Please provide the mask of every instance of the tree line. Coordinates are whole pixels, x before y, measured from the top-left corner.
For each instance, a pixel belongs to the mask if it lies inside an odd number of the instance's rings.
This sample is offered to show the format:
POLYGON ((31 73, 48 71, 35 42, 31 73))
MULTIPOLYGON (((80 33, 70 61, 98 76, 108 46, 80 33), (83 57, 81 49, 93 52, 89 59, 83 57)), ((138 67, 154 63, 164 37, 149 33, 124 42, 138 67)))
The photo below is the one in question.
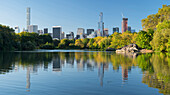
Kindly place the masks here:
POLYGON ((67 39, 57 40, 53 40, 51 36, 49 34, 39 35, 37 33, 33 33, 23 32, 16 34, 13 29, 7 26, 0 25, 0 50, 24 50, 45 49, 97 49, 104 50, 108 48, 111 48, 118 49, 126 45, 133 43, 138 45, 139 47, 147 49, 151 49, 155 51, 170 51, 170 5, 163 5, 163 7, 158 10, 158 13, 147 16, 147 18, 143 19, 142 20, 142 24, 143 30, 138 32, 132 33, 129 31, 127 31, 123 33, 119 33, 115 32, 115 33, 108 37, 97 37, 89 39, 87 38, 74 40, 76 39, 71 40, 67 39))

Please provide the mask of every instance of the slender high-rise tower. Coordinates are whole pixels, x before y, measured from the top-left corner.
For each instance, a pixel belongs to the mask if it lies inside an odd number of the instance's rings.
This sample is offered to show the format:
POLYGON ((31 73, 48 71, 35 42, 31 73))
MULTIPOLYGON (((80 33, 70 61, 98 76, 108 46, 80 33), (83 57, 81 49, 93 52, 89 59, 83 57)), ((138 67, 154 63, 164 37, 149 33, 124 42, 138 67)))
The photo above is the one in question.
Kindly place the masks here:
POLYGON ((28 31, 28 27, 30 24, 30 7, 28 7, 27 10, 27 29, 28 31))
POLYGON ((101 12, 99 16, 98 28, 98 32, 99 31, 101 35, 99 36, 104 36, 104 26, 103 17, 103 13, 101 12))

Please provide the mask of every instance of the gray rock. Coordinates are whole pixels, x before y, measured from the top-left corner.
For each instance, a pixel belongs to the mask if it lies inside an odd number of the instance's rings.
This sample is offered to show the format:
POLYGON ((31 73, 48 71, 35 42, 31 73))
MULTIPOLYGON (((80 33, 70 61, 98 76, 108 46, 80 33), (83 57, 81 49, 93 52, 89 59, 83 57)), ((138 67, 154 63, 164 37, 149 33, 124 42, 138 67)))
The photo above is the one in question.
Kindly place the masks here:
POLYGON ((132 44, 125 46, 120 49, 116 50, 117 53, 123 52, 124 53, 134 53, 139 51, 139 49, 137 45, 135 44, 132 44))

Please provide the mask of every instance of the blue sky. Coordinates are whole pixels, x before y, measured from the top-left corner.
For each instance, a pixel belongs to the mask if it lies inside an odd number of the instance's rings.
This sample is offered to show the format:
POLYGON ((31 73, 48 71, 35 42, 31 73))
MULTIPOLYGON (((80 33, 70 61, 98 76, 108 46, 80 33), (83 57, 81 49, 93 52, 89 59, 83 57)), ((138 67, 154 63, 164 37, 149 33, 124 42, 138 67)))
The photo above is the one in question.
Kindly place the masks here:
POLYGON ((86 28, 84 29, 91 28, 97 30, 99 18, 99 13, 103 11, 104 17, 105 28, 108 28, 111 35, 112 31, 112 28, 116 26, 120 27, 121 29, 121 23, 122 17, 121 13, 123 13, 125 17, 129 18, 129 23, 128 21, 129 26, 130 26, 137 31, 141 30, 142 28, 141 23, 141 19, 145 18, 149 15, 151 14, 155 14, 158 10, 158 8, 161 8, 163 4, 167 4, 168 5, 170 4, 170 0, 0 0, 0 24, 7 25, 12 27, 17 26, 19 26, 21 30, 25 27, 26 27, 26 9, 27 7, 31 7, 31 24, 39 25, 39 29, 42 29, 48 27, 51 33, 51 30, 52 26, 62 26, 65 33, 68 33, 72 31, 77 34, 77 28, 86 28))

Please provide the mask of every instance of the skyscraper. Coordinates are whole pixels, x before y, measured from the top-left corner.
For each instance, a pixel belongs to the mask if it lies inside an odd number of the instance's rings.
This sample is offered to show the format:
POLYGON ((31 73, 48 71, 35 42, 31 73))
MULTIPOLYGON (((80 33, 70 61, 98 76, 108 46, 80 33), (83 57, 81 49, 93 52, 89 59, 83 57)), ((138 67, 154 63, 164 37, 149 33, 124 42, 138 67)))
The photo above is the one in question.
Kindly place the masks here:
POLYGON ((109 31, 106 27, 104 30, 104 35, 102 36, 108 36, 110 34, 108 33, 109 31))
POLYGON ((95 33, 97 32, 92 32, 91 34, 86 37, 89 38, 95 38, 97 34, 95 33))
POLYGON ((119 33, 119 27, 115 27, 114 29, 113 27, 113 34, 115 32, 119 33))
POLYGON ((103 17, 103 13, 101 12, 99 16, 98 28, 98 32, 99 31, 101 35, 98 36, 104 36, 104 26, 103 17))
POLYGON ((28 27, 30 24, 30 7, 28 7, 27 10, 27 29, 28 31, 28 27))
POLYGON ((38 34, 41 35, 43 35, 43 30, 38 30, 38 34))
POLYGON ((79 34, 80 39, 84 39, 85 32, 84 28, 78 28, 77 33, 78 36, 79 34))
POLYGON ((44 34, 48 34, 48 28, 44 28, 44 34))
POLYGON ((77 35, 84 35, 85 33, 83 32, 85 32, 84 28, 78 28, 77 31, 77 35))
POLYGON ((61 37, 60 39, 61 35, 62 27, 60 26, 53 26, 53 30, 52 28, 53 32, 53 39, 59 39, 60 41, 61 37))
POLYGON ((74 32, 70 32, 70 34, 66 34, 66 38, 71 40, 74 39, 74 32))
POLYGON ((122 21, 122 33, 127 31, 128 29, 128 18, 123 18, 122 21))
POLYGON ((94 29, 87 29, 87 35, 90 35, 93 31, 94 33, 94 29))
POLYGON ((129 26, 128 26, 128 31, 132 32, 131 31, 131 27, 129 26))
POLYGON ((70 32, 72 39, 74 39, 74 32, 70 32))
POLYGON ((28 25, 28 32, 33 33, 31 32, 38 33, 38 25, 28 25))
POLYGON ((103 36, 102 35, 100 31, 97 31, 97 37, 99 36, 103 36))
POLYGON ((61 34, 61 39, 64 39, 65 37, 64 38, 65 34, 63 31, 61 34))

